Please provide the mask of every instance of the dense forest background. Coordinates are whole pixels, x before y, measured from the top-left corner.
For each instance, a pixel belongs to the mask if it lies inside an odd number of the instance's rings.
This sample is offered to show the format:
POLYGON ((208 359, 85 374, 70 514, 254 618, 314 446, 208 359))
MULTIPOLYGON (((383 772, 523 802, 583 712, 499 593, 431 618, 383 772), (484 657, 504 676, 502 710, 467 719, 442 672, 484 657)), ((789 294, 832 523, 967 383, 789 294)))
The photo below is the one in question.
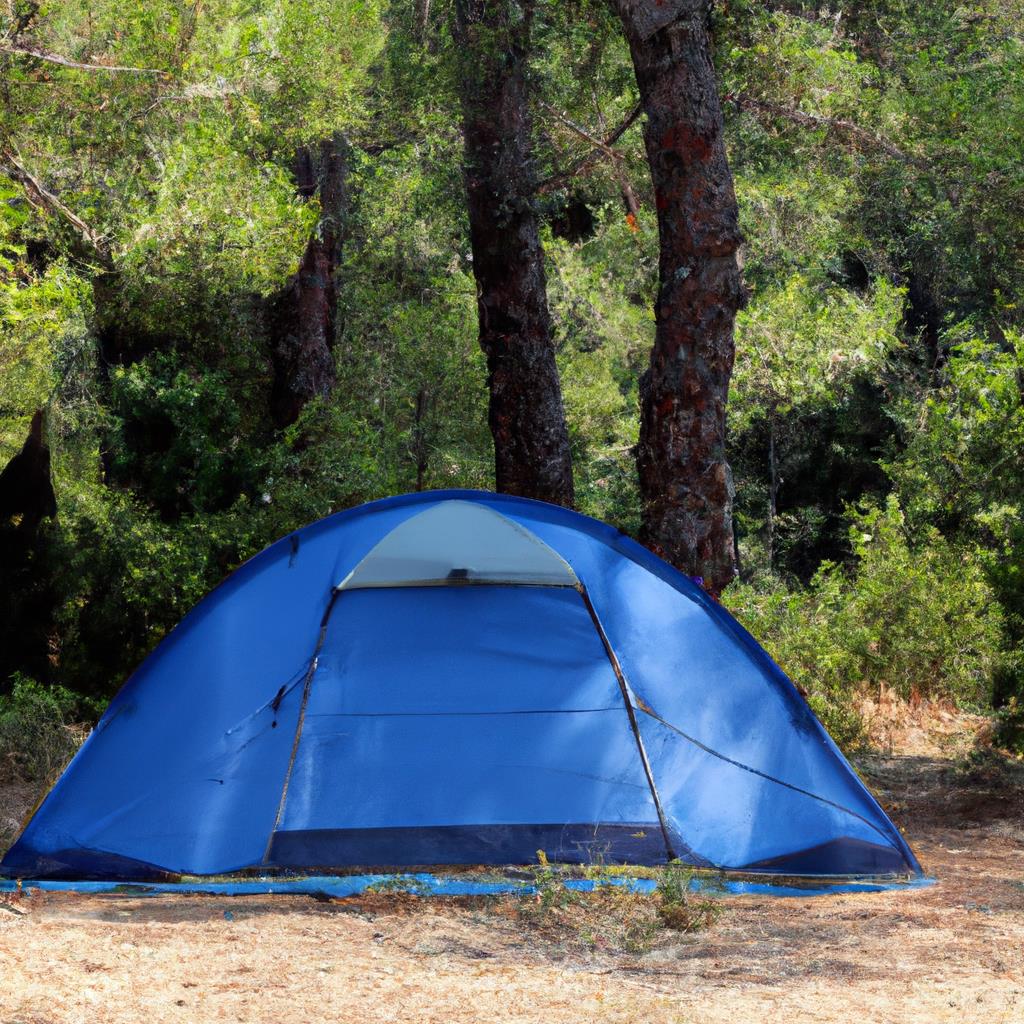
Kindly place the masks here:
MULTIPOLYGON (((369 499, 421 488, 495 486, 463 174, 463 123, 458 92, 468 59, 448 2, 422 0, 65 0, 0 2, 0 469, 17 457, 43 479, 19 488, 34 500, 0 507, 0 701, 41 704, 66 717, 94 716, 138 662, 196 601, 245 558, 299 525, 369 499), (294 352, 317 342, 328 355, 308 381, 296 372, 294 352), (319 316, 323 337, 293 337, 298 307, 319 316), (300 266, 325 271, 316 295, 301 286, 300 266)), ((738 315, 728 426, 740 576, 721 596, 799 684, 839 741, 854 743, 862 730, 855 697, 884 687, 909 700, 934 697, 997 711, 1006 743, 1018 736, 1024 685, 1024 10, 1019 1, 872 0, 850 5, 732 0, 712 8, 715 61, 740 212, 747 303, 738 315)), ((527 61, 533 178, 578 509, 636 534, 641 523, 637 481, 638 387, 652 348, 659 240, 633 66, 620 24, 605 0, 537 0, 527 61)))

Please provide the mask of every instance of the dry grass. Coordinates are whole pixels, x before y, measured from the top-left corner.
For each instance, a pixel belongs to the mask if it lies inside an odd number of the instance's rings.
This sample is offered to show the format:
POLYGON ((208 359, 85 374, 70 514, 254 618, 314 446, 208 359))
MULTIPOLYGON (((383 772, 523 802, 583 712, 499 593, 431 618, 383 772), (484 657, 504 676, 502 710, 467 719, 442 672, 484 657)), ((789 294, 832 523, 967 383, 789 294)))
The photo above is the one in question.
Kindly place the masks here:
POLYGON ((917 698, 906 702, 883 686, 879 693, 860 699, 857 709, 864 721, 868 744, 874 749, 891 754, 940 757, 963 757, 979 744, 985 745, 991 738, 992 722, 990 717, 961 711, 950 700, 917 698))
POLYGON ((19 834, 27 815, 37 798, 40 787, 38 783, 9 779, 5 781, 0 775, 0 851, 5 851, 19 834))

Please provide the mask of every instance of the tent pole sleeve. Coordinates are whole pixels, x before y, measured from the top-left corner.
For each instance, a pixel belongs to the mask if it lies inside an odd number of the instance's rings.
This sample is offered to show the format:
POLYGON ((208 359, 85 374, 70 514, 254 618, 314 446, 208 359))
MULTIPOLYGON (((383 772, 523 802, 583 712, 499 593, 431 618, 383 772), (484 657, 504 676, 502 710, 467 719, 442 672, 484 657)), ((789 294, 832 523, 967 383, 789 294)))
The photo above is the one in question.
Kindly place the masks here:
POLYGON ((641 761, 651 793, 669 860, 677 859, 670 836, 664 811, 647 754, 642 740, 636 715, 629 693, 629 688, 616 654, 610 642, 584 585, 581 582, 577 588, 598 634, 617 680, 641 761))
POLYGON ((295 734, 275 819, 264 852, 263 863, 267 864, 274 835, 280 825, 283 818, 288 790, 302 734, 306 710, 314 676, 317 668, 319 655, 325 641, 329 619, 334 606, 341 591, 338 586, 332 589, 330 598, 321 621, 317 642, 305 677, 295 734))

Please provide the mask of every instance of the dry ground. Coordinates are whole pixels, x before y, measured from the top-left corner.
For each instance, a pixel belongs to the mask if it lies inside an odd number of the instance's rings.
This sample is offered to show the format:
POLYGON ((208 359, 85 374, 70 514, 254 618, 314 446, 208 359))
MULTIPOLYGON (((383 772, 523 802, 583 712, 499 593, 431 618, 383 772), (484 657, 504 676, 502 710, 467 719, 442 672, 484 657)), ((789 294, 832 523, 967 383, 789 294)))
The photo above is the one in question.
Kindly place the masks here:
POLYGON ((860 766, 940 884, 925 890, 798 899, 727 897, 725 915, 709 930, 693 936, 650 930, 651 901, 601 896, 549 911, 514 900, 444 900, 380 894, 332 903, 297 897, 87 897, 38 894, 0 902, 0 1023, 9 1024, 242 1021, 293 1024, 310 1021, 497 1022, 814 1022, 928 1024, 940 1022, 1024 1022, 1024 767, 988 762, 970 771, 938 757, 872 757, 860 766))

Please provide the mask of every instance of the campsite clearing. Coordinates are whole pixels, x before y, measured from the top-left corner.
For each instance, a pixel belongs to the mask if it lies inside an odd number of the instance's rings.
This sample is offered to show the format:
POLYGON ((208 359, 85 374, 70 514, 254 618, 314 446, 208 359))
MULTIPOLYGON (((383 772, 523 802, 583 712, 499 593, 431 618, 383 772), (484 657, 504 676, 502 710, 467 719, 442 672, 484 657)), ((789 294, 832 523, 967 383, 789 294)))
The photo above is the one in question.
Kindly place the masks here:
POLYGON ((874 756, 860 766, 939 884, 923 890, 799 899, 729 897, 725 914, 709 931, 690 936, 659 930, 644 953, 624 951, 607 908, 598 898, 567 908, 525 913, 515 900, 431 899, 379 894, 332 903, 288 896, 135 898, 37 894, 0 903, 0 1020, 5 1024, 244 1021, 283 1024, 310 1020, 444 1022, 747 1022, 1018 1022, 1024 1015, 1024 768, 988 763, 966 770, 947 759, 874 756))

